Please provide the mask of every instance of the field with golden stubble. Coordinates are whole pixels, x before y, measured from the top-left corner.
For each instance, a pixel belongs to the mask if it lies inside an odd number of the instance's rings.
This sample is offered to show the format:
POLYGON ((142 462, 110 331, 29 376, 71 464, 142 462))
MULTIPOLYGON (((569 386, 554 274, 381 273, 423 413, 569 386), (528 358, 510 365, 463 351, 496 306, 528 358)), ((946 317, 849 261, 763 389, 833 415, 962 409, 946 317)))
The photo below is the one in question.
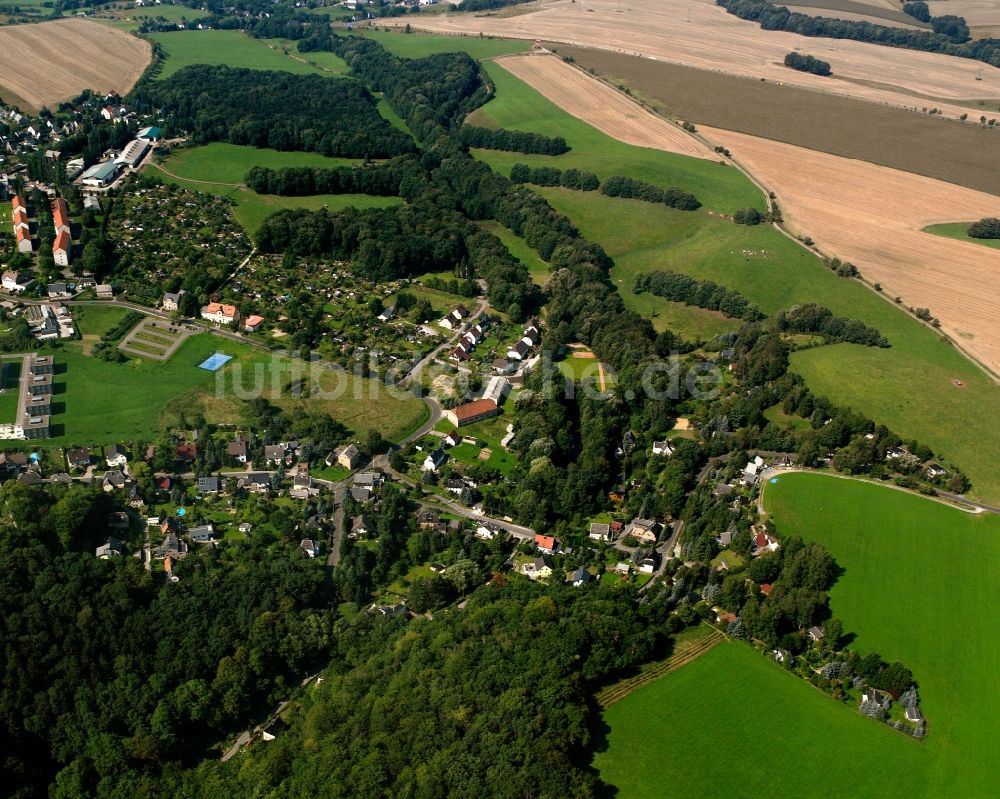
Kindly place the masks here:
POLYGON ((954 117, 979 110, 962 102, 981 98, 1000 98, 1000 71, 971 60, 844 40, 809 38, 785 32, 762 30, 757 23, 741 20, 706 0, 558 0, 537 6, 522 7, 513 15, 442 14, 424 17, 379 21, 388 25, 409 25, 417 29, 443 33, 482 34, 565 43, 627 53, 740 76, 750 76, 906 108, 938 107, 944 115, 954 117), (795 49, 832 63, 833 77, 820 77, 786 68, 782 63, 784 56, 795 49))
POLYGON ((922 232, 923 228, 935 222, 972 220, 1000 214, 1000 197, 917 175, 744 134, 702 126, 699 131, 709 140, 730 148, 735 159, 777 195, 786 223, 799 234, 810 236, 823 251, 856 264, 866 279, 882 284, 886 296, 901 296, 906 306, 929 308, 951 339, 998 374, 1000 367, 1000 251, 972 243, 947 239, 922 232))
POLYGON ((6 101, 29 106, 21 110, 35 110, 72 97, 89 88, 101 93, 115 91, 123 95, 130 90, 151 60, 151 44, 116 28, 83 18, 72 18, 0 28, 0 95, 6 101))

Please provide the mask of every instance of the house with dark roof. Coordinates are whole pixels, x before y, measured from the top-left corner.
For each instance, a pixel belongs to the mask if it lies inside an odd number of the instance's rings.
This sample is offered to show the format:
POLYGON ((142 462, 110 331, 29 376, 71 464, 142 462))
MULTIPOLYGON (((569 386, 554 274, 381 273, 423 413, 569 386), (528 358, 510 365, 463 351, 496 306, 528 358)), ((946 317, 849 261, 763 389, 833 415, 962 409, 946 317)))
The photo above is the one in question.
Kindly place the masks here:
POLYGON ((219 493, 219 478, 216 476, 209 476, 198 477, 197 482, 197 489, 200 494, 219 493))

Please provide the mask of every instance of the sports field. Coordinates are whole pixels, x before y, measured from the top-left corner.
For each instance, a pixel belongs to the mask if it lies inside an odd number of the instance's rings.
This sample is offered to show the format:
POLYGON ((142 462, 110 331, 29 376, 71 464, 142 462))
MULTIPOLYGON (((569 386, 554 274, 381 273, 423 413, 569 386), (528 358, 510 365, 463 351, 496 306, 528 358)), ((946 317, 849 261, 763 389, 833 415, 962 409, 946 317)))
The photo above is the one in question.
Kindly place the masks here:
POLYGON ((645 147, 638 147, 615 140, 562 110, 498 64, 487 62, 482 66, 496 85, 496 97, 467 118, 470 124, 492 127, 503 127, 565 138, 572 150, 560 156, 534 156, 496 151, 477 150, 476 155, 498 171, 508 175, 513 163, 526 163, 533 166, 553 166, 561 169, 576 168, 591 171, 603 178, 613 175, 624 175, 662 186, 679 186, 693 192, 705 206, 726 213, 750 206, 765 210, 764 198, 760 191, 734 168, 707 160, 691 158, 645 147))
POLYGON ((729 641, 719 644, 690 663, 633 692, 603 713, 608 735, 592 761, 602 780, 617 788, 617 799, 660 799, 667 796, 690 798, 785 796, 804 797, 922 797, 925 767, 923 746, 833 700, 742 643, 729 641))
POLYGON ((958 223, 950 223, 927 226, 923 231, 936 235, 968 242, 994 248, 1000 249, 1000 239, 989 239, 975 238, 968 236, 967 231, 972 222, 962 222, 958 223))
POLYGON ((187 30, 148 34, 149 39, 160 44, 166 57, 156 79, 163 80, 184 67, 195 64, 223 65, 241 68, 288 71, 297 74, 341 74, 346 71, 346 67, 341 60, 332 54, 320 54, 322 61, 301 55, 293 48, 289 48, 289 55, 282 52, 283 43, 269 42, 252 38, 237 30, 187 30), (308 60, 314 61, 316 65, 308 64, 308 60))
MULTIPOLYGON (((855 645, 861 652, 878 651, 886 660, 898 659, 911 668, 918 682, 930 733, 924 745, 924 785, 910 795, 970 797, 993 796, 1000 773, 1000 742, 992 732, 1000 705, 996 682, 1000 669, 1000 638, 996 634, 993 608, 1000 585, 1000 516, 970 514, 922 497, 873 484, 814 474, 787 474, 766 485, 763 501, 779 532, 822 542, 845 571, 831 592, 832 611, 857 638, 855 645)), ((898 774, 897 764, 886 762, 885 771, 898 774)))

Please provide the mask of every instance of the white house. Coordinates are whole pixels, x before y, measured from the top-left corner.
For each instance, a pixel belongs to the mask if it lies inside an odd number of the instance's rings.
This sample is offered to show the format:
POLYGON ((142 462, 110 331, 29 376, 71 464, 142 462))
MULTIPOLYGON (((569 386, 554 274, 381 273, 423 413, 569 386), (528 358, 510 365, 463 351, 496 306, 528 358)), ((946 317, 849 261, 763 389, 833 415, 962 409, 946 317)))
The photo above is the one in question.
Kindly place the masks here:
POLYGON ((20 293, 29 287, 34 281, 30 274, 26 272, 6 271, 2 275, 2 286, 4 290, 14 293, 20 293))
POLYGON ((674 452, 674 448, 670 445, 669 441, 663 440, 665 441, 653 441, 652 454, 658 456, 662 456, 669 457, 674 452))
POLYGON ((422 472, 437 472, 441 465, 443 465, 447 458, 447 456, 442 449, 438 448, 428 454, 425 459, 421 467, 422 472))
POLYGON ((127 463, 127 457, 123 448, 116 444, 113 444, 105 449, 105 457, 108 467, 114 469, 124 467, 127 463))
POLYGON ((211 302, 202 308, 200 314, 201 318, 212 322, 221 325, 233 323, 239 319, 239 313, 235 306, 213 302, 211 302))

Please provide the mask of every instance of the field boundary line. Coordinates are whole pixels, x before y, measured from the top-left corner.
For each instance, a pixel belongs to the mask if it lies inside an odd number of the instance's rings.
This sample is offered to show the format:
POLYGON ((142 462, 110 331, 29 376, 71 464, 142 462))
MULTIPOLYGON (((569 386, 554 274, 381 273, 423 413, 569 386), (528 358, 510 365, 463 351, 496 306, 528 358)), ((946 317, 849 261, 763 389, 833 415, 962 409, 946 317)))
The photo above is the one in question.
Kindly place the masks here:
POLYGON ((674 653, 664 660, 652 662, 643 666, 639 674, 620 681, 600 691, 595 697, 599 707, 603 710, 625 698, 636 690, 671 672, 676 670, 693 661, 726 639, 725 635, 710 625, 705 624, 703 629, 708 631, 704 636, 692 641, 681 642, 674 653))

